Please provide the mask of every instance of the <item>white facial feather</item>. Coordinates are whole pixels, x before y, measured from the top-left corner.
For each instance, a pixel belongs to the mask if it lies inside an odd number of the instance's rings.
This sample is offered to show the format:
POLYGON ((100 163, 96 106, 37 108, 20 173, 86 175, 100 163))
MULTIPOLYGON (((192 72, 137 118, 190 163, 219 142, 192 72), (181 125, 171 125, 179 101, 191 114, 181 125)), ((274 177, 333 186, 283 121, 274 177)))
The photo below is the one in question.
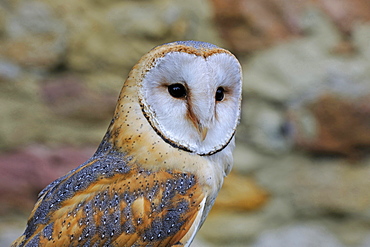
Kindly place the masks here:
POLYGON ((142 91, 145 101, 153 116, 151 120, 155 122, 154 126, 166 138, 177 145, 185 147, 189 150, 198 154, 209 154, 217 151, 227 145, 233 136, 237 124, 239 119, 240 110, 241 80, 241 68, 239 63, 236 58, 227 53, 216 53, 206 58, 183 52, 170 52, 163 57, 157 59, 154 66, 147 73, 142 82, 142 91), (177 83, 184 85, 186 89, 186 97, 182 98, 173 98, 168 91, 168 86, 177 83), (190 111, 196 119, 199 126, 208 129, 207 135, 204 140, 189 116, 190 111), (225 91, 224 99, 221 101, 216 101, 215 97, 216 91, 221 86, 225 91))

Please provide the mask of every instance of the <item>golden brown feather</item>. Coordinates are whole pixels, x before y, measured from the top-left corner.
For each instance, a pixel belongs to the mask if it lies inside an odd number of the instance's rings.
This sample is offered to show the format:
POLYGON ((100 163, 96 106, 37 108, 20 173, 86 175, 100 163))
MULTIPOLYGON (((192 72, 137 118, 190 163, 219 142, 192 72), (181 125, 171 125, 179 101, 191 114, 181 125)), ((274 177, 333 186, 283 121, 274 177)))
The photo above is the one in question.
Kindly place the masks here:
POLYGON ((201 208, 201 203, 204 197, 197 183, 197 179, 194 174, 175 171, 169 171, 161 170, 154 172, 142 169, 135 165, 131 166, 130 161, 117 152, 97 155, 91 160, 44 190, 29 220, 26 232, 13 246, 79 246, 96 244, 100 246, 107 244, 111 246, 144 246, 150 243, 151 246, 170 246, 181 243, 182 239, 189 230, 201 208), (57 194, 53 193, 58 190, 57 194))

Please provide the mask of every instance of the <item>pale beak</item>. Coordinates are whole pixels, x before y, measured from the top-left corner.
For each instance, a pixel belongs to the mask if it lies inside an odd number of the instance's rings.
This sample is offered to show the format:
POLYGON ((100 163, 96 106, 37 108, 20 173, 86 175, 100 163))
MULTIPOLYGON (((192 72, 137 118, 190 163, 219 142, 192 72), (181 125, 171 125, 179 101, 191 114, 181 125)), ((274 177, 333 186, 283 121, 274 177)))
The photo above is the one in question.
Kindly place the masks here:
POLYGON ((204 141, 206 137, 208 132, 208 128, 207 127, 203 127, 200 125, 199 124, 197 129, 201 137, 201 141, 204 141))
MULTIPOLYGON (((198 141, 202 142, 206 139, 209 129, 210 126, 212 122, 212 117, 214 113, 214 109, 215 107, 213 102, 204 102, 203 99, 204 99, 203 95, 199 95, 199 96, 194 98, 198 100, 197 101, 193 101, 189 103, 188 104, 188 109, 186 117, 188 118, 188 119, 193 125, 197 133, 199 138, 198 141)), ((190 98, 187 100, 189 101, 192 99, 190 98)))

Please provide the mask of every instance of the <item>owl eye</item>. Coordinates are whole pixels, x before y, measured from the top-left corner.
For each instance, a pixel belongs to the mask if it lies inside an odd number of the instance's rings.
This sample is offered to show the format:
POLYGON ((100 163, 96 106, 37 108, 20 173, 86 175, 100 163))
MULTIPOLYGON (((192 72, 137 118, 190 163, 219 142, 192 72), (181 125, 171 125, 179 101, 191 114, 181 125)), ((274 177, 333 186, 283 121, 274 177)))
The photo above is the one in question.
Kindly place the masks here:
POLYGON ((171 96, 175 98, 181 98, 186 96, 186 91, 185 87, 181 84, 177 83, 178 84, 173 84, 168 86, 168 91, 171 96))
POLYGON ((218 87, 216 91, 215 97, 216 101, 222 101, 224 98, 224 88, 220 87, 218 87))

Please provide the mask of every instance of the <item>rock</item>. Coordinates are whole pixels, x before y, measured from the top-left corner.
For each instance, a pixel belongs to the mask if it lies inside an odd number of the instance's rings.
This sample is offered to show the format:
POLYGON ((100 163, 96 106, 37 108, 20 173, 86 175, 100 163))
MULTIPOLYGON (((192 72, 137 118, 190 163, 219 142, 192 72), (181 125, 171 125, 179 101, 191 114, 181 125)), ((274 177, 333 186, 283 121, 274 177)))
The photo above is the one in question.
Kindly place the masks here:
POLYGON ((345 34, 350 35, 354 28, 356 27, 357 23, 364 22, 370 22, 370 6, 366 0, 354 0, 356 1, 348 0, 343 0, 339 2, 334 0, 321 0, 317 2, 318 4, 333 21, 340 30, 345 34))
POLYGON ((268 200, 268 193, 264 189, 259 186, 249 177, 240 176, 232 172, 225 178, 223 186, 215 202, 213 209, 215 211, 244 211, 255 210, 261 208, 268 200))
POLYGON ((245 93, 245 98, 252 97, 258 97, 273 103, 287 106, 303 99, 314 98, 326 91, 338 93, 344 95, 351 94, 351 98, 355 95, 360 96, 358 89, 369 92, 369 65, 370 53, 366 51, 366 40, 369 33, 364 27, 360 28, 362 33, 356 33, 356 42, 361 50, 361 53, 356 53, 351 56, 345 56, 333 55, 332 50, 340 41, 339 34, 324 17, 314 12, 310 19, 311 35, 304 38, 298 39, 275 47, 259 54, 247 61, 242 60, 244 76, 243 92, 245 93))
POLYGON ((83 149, 71 148, 52 149, 41 146, 31 146, 22 150, 15 151, 8 153, 3 153, 0 157, 0 166, 1 170, 0 177, 1 184, 0 189, 0 214, 5 212, 26 211, 30 211, 37 199, 37 195, 44 187, 57 178, 65 174, 69 171, 86 161, 93 153, 95 149, 87 148, 83 149))
POLYGON ((291 221, 294 217, 294 213, 290 205, 289 205, 283 200, 271 198, 267 204, 252 213, 246 213, 225 208, 221 211, 216 209, 211 211, 199 233, 202 238, 217 246, 250 246, 246 244, 249 243, 261 232, 268 227, 276 227, 286 222, 291 221))
POLYGON ((298 247, 296 246, 303 247, 344 247, 344 245, 338 241, 335 236, 324 228, 320 226, 312 225, 300 224, 302 225, 293 225, 274 230, 265 231, 259 236, 255 244, 251 245, 254 247, 298 247))
POLYGON ((14 62, 26 67, 49 68, 55 66, 58 64, 61 57, 65 52, 65 39, 66 29, 64 25, 60 20, 56 18, 51 8, 46 4, 39 1, 21 1, 14 6, 15 10, 6 18, 5 34, 8 38, 1 44, 0 52, 6 57, 14 62))
POLYGON ((261 0, 255 1, 236 0, 230 1, 212 0, 215 11, 215 20, 221 32, 222 37, 226 40, 231 49, 238 54, 249 53, 266 47, 291 37, 298 35, 300 31, 299 22, 299 17, 303 7, 301 3, 289 3, 282 1, 261 0))
POLYGON ((302 157, 295 157, 298 155, 289 155, 287 156, 277 156, 270 162, 260 169, 254 172, 254 177, 259 185, 266 189, 270 193, 272 197, 279 197, 289 195, 290 191, 290 185, 291 181, 290 179, 294 174, 294 169, 298 169, 295 164, 301 164, 298 162, 303 162, 306 160, 302 157))
POLYGON ((370 235, 370 229, 368 226, 368 222, 359 218, 349 217, 345 218, 339 219, 335 222, 326 221, 327 228, 337 236, 339 240, 347 246, 355 246, 360 247, 370 246, 370 245, 361 245, 366 243, 367 239, 370 235))
POLYGON ((368 161, 365 160, 356 164, 352 164, 343 160, 312 159, 308 159, 300 155, 293 155, 278 159, 274 163, 255 173, 256 182, 265 189, 270 192, 272 198, 276 197, 281 198, 292 204, 297 215, 303 215, 310 217, 332 214, 339 215, 354 215, 361 214, 364 220, 369 220, 368 211, 370 207, 370 200, 367 189, 370 185, 370 168, 368 161))
POLYGON ((8 12, 4 7, 0 6, 0 34, 4 34, 5 33, 6 25, 6 19, 8 16, 8 12))
POLYGON ((366 188, 370 186, 368 177, 370 172, 370 167, 367 165, 369 161, 363 161, 362 163, 354 164, 344 161, 331 160, 307 159, 303 156, 294 155, 279 159, 273 163, 256 172, 255 173, 256 182, 271 193, 271 198, 282 198, 293 205, 298 215, 304 215, 308 214, 310 217, 319 215, 328 214, 344 215, 361 214, 364 219, 369 220, 368 211, 370 207, 370 199, 366 188))
POLYGON ((312 153, 327 154, 339 154, 354 158, 364 157, 370 149, 370 94, 366 96, 353 99, 343 97, 343 96, 328 93, 322 95, 301 107, 305 109, 295 109, 290 112, 294 133, 295 144, 299 147, 312 153), (305 122, 304 120, 311 116, 311 120, 305 122))
MULTIPOLYGON (((353 55, 349 57, 333 55, 332 50, 340 40, 339 34, 324 16, 313 11, 311 15, 317 18, 309 18, 306 28, 313 33, 305 37, 273 48, 256 56, 247 63, 243 63, 245 80, 243 89, 245 96, 242 123, 247 128, 243 134, 248 141, 261 151, 271 154, 277 154, 289 151, 293 146, 314 152, 331 153, 355 157, 366 155, 368 148, 368 136, 369 128, 368 121, 369 111, 367 106, 370 93, 370 72, 368 52, 353 55), (325 95, 333 95, 335 99, 328 99, 321 101, 325 95), (359 126, 354 132, 347 130, 354 125, 359 126), (329 110, 333 120, 325 118, 329 110), (292 111, 295 115, 293 121, 288 116, 292 117, 292 111), (341 114, 345 108, 348 115, 341 114), (337 125, 332 121, 338 121, 337 125), (346 118, 344 122, 341 118, 346 118), (311 105, 316 102, 315 106, 311 105)), ((363 37, 356 33, 356 41, 360 49, 366 50, 365 43, 366 31, 363 27, 364 32, 363 37)))
POLYGON ((196 235, 196 236, 191 245, 193 247, 212 247, 214 246, 210 245, 203 240, 199 237, 198 236, 200 235, 196 235))
MULTIPOLYGON (((346 43, 348 46, 352 46, 351 39, 354 30, 359 23, 365 23, 370 20, 368 0, 341 0, 340 2, 333 0, 303 1, 288 2, 283 0, 234 0, 230 1, 216 0, 211 0, 215 10, 215 21, 221 33, 223 39, 227 42, 231 49, 239 55, 253 53, 264 48, 281 43, 290 39, 310 35, 310 30, 307 29, 307 25, 316 19, 310 12, 313 10, 321 12, 326 15, 329 21, 334 24, 336 29, 340 31, 343 41, 338 44, 346 43)), ((353 48, 348 51, 354 52, 353 48)))
POLYGON ((37 86, 36 79, 30 75, 26 77, 22 76, 13 81, 7 81, 0 83, 0 114, 2 117, 0 132, 0 148, 9 150, 16 146, 24 144, 34 138, 39 132, 46 120, 44 117, 46 116, 45 109, 37 103, 37 98, 36 94, 37 86))
POLYGON ((210 7, 206 1, 178 1, 158 0, 141 3, 126 1, 112 1, 107 4, 102 4, 98 2, 84 1, 64 1, 53 4, 54 9, 64 9, 61 16, 68 28, 70 36, 68 40, 68 54, 66 54, 66 63, 71 69, 79 71, 91 71, 104 70, 116 73, 122 73, 123 68, 125 75, 141 56, 157 45, 175 40, 192 39, 207 41, 214 43, 220 43, 216 33, 211 24, 211 13, 210 7))
POLYGON ((46 80, 41 87, 41 95, 47 106, 51 109, 53 113, 60 116, 92 122, 102 121, 106 124, 112 116, 117 99, 115 94, 113 95, 109 95, 102 90, 98 92, 91 90, 85 86, 84 80, 78 76, 65 74, 67 75, 51 78, 46 80))
POLYGON ((13 63, 9 61, 0 60, 0 81, 11 80, 13 80, 20 77, 21 71, 20 67, 13 63))
POLYGON ((266 223, 266 225, 263 229, 275 228, 281 226, 282 224, 286 224, 286 222, 290 222, 294 221, 296 216, 295 212, 294 205, 292 205, 290 201, 283 197, 270 194, 270 198, 269 203, 268 203, 262 208, 260 212, 264 219, 266 223))
POLYGON ((247 97, 243 104, 242 116, 243 114, 242 123, 246 128, 243 134, 246 142, 253 145, 255 147, 260 151, 270 154, 280 155, 290 150, 291 146, 291 141, 289 133, 289 126, 286 125, 287 121, 285 116, 281 109, 275 105, 264 102, 265 101, 250 98, 249 100, 247 97))
MULTIPOLYGON (((363 57, 367 62, 370 56, 370 48, 367 44, 367 40, 369 40, 370 34, 370 26, 367 24, 362 24, 358 23, 353 31, 352 35, 353 37, 353 43, 357 50, 358 55, 363 56, 363 57)), ((359 66, 360 64, 356 65, 359 66)))
POLYGON ((321 26, 311 36, 304 39, 298 39, 294 41, 277 46, 256 56, 246 63, 242 63, 244 68, 243 73, 244 80, 243 91, 246 95, 252 95, 255 97, 260 97, 266 100, 283 105, 294 99, 299 98, 306 94, 311 88, 320 88, 322 83, 326 81, 334 63, 332 58, 326 55, 339 41, 338 33, 335 32, 325 19, 319 17, 316 25, 321 26))
POLYGON ((235 149, 233 153, 234 161, 233 170, 237 173, 246 175, 251 174, 257 170, 263 168, 263 167, 272 163, 275 161, 275 157, 267 155, 264 153, 257 150, 246 143, 242 141, 238 141, 238 132, 237 135, 237 140, 235 149))
POLYGON ((324 164, 321 166, 315 162, 315 165, 307 163, 300 163, 299 168, 295 170, 294 178, 291 185, 292 185, 290 192, 297 209, 302 213, 309 212, 330 212, 338 214, 351 214, 366 213, 370 207, 370 199, 367 188, 370 186, 370 181, 368 178, 370 175, 370 166, 361 165, 350 167, 343 162, 339 163, 334 161, 330 164, 324 164))
POLYGON ((232 212, 226 212, 222 214, 210 214, 201 229, 198 234, 204 239, 209 242, 217 246, 244 246, 253 239, 253 237, 263 230, 267 222, 264 216, 258 213, 253 214, 232 212))
POLYGON ((361 245, 358 247, 369 247, 370 245, 370 233, 366 239, 365 237, 365 239, 361 245))
POLYGON ((152 10, 158 7, 158 2, 152 1, 144 5, 139 5, 134 2, 132 2, 117 4, 113 8, 109 9, 106 15, 108 19, 112 24, 113 28, 121 35, 127 37, 131 36, 148 37, 154 39, 164 39, 169 30, 171 30, 171 26, 180 25, 180 26, 187 25, 186 23, 175 23, 177 22, 181 22, 182 11, 178 7, 178 5, 170 3, 162 6, 160 11, 154 11, 152 10), (125 25, 121 24, 125 23, 125 25))
POLYGON ((0 246, 10 246, 15 239, 19 237, 23 233, 26 226, 27 218, 24 216, 16 215, 18 216, 7 214, 6 215, 2 215, 0 218, 0 246))
MULTIPOLYGON (((10 150, 19 146, 27 146, 31 143, 38 143, 49 144, 62 143, 62 145, 69 145, 76 146, 88 144, 98 146, 106 131, 112 117, 114 108, 120 90, 111 90, 109 86, 104 86, 99 87, 83 83, 80 91, 76 85, 70 82, 63 84, 67 77, 61 76, 60 80, 55 77, 42 78, 31 73, 22 73, 19 78, 9 81, 0 84, 0 115, 3 116, 0 131, 0 148, 10 150), (68 94, 75 89, 78 91, 72 93, 77 97, 68 98, 68 94), (54 96, 58 99, 54 104, 50 102, 54 96), (63 108, 63 104, 68 105, 68 108, 63 108), (95 107, 92 113, 91 104, 95 107), (54 90, 61 90, 57 92, 51 93, 54 90), (51 82, 47 87, 47 81, 51 82), (71 101, 75 104, 70 105, 71 101), (68 85, 69 88, 64 88, 68 85)), ((82 82, 90 82, 87 77, 81 77, 82 82)), ((118 83, 113 84, 122 88, 122 80, 118 83)), ((81 78, 77 75, 73 81, 81 78)))

